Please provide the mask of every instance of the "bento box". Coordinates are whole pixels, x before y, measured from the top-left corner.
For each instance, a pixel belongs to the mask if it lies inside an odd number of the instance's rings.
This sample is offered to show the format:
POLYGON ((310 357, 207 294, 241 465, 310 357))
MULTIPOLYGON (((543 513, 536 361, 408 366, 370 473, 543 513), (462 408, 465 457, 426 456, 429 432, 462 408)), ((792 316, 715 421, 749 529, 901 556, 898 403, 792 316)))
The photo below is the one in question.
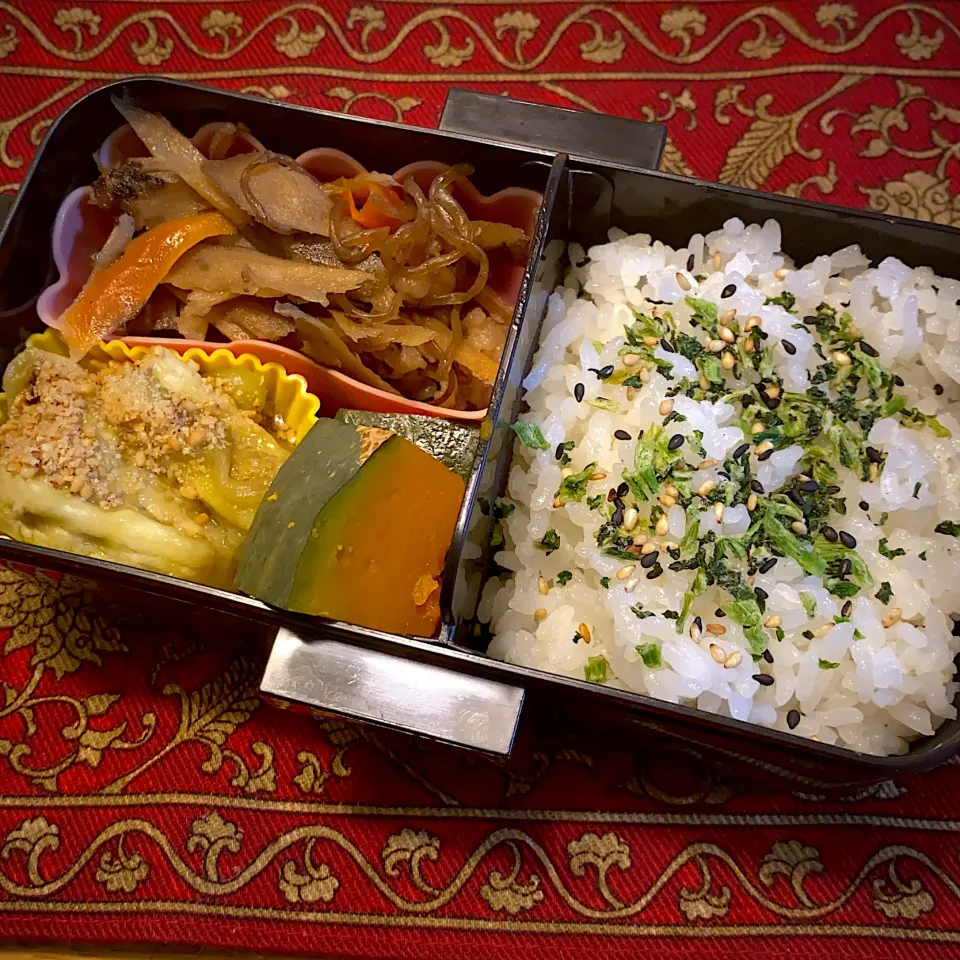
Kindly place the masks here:
MULTIPOLYGON (((8 539, 0 540, 0 557, 82 577, 122 604, 149 605, 185 623, 198 614, 253 620, 276 632, 261 688, 266 696, 493 753, 509 754, 521 713, 549 727, 615 732, 620 742, 665 737, 693 741, 812 791, 931 768, 960 749, 960 721, 949 720, 900 756, 876 757, 632 692, 488 658, 488 634, 476 616, 483 586, 493 570, 495 548, 490 545, 490 505, 506 493, 516 435, 502 425, 515 423, 523 410, 523 382, 530 372, 550 294, 570 267, 564 253, 571 243, 583 249, 606 242, 611 229, 648 235, 679 248, 693 234, 718 230, 733 217, 747 223, 780 222, 790 256, 799 264, 853 243, 874 260, 890 256, 949 276, 957 274, 960 230, 732 188, 655 172, 666 134, 662 126, 581 114, 452 90, 439 131, 427 131, 275 103, 179 82, 148 78, 103 87, 69 109, 49 131, 26 178, 0 240, 0 352, 5 366, 27 334, 38 331, 37 298, 58 279, 49 243, 51 227, 64 197, 97 176, 91 157, 117 126, 109 96, 119 93, 190 131, 217 120, 244 124, 273 149, 291 157, 330 144, 374 170, 387 155, 393 168, 427 159, 474 167, 473 181, 484 196, 515 187, 542 195, 489 405, 476 416, 481 438, 447 556, 440 591, 441 626, 433 639, 420 639, 287 611, 234 592, 8 539)), ((351 400, 319 389, 322 417, 351 400)))

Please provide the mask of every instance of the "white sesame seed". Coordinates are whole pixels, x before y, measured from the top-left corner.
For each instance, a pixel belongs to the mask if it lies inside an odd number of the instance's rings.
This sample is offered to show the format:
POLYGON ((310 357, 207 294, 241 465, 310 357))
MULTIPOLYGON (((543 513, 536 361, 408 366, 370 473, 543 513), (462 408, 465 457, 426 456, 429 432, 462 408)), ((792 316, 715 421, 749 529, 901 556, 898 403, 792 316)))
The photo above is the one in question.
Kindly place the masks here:
POLYGON ((725 508, 723 502, 716 502, 714 506, 713 510, 715 518, 718 523, 722 522, 725 508))
POLYGON ((682 272, 676 272, 676 278, 677 282, 681 289, 688 292, 691 288, 691 284, 687 277, 682 272))
POLYGON ((763 431, 765 428, 764 424, 758 421, 752 424, 751 429, 751 433, 755 435, 763 431))
POLYGON ((769 440, 765 440, 756 446, 754 453, 759 456, 768 451, 773 449, 773 442, 769 440))
POLYGON ((719 315, 718 322, 720 326, 726 326, 736 317, 736 310, 733 308, 729 308, 719 315))
POLYGON ((723 353, 721 360, 721 366, 726 370, 732 370, 735 365, 735 358, 733 354, 728 351, 723 353))
POLYGON ((830 621, 812 631, 814 638, 824 638, 835 626, 834 622, 830 621))
POLYGON ((632 531, 637 524, 639 515, 637 510, 633 508, 629 508, 624 512, 623 528, 628 532, 632 531))
POLYGON ((724 669, 734 669, 740 665, 742 658, 741 653, 739 649, 734 649, 724 661, 724 669))
POLYGON ((835 351, 832 355, 832 359, 837 366, 847 366, 851 365, 852 361, 851 357, 846 353, 842 351, 835 351))
POLYGON ((732 330, 728 327, 722 327, 719 333, 719 337, 727 343, 732 343, 736 341, 736 336, 732 330))
POLYGON ((701 389, 705 391, 709 389, 710 385, 710 381, 702 374, 699 378, 699 385, 701 389))
POLYGON ((716 485, 716 481, 712 480, 705 480, 700 486, 697 491, 698 496, 705 498, 716 485))
POLYGON ((777 615, 769 617, 765 620, 763 625, 768 628, 773 629, 781 626, 782 622, 782 618, 777 615))
POLYGON ((543 595, 548 595, 550 587, 546 579, 542 575, 538 577, 538 586, 539 592, 543 595))
POLYGON ((667 416, 674 408, 674 398, 666 398, 659 404, 658 411, 661 416, 667 416))
POLYGON ((642 556, 655 552, 659 549, 658 545, 652 542, 647 542, 642 545, 640 552, 642 556))
POLYGON ((713 458, 708 458, 701 461, 698 465, 698 469, 707 469, 716 465, 719 462, 713 458))
POLYGON ((659 340, 655 337, 651 336, 643 336, 643 342, 648 346, 655 346, 659 344, 659 340))
POLYGON ((620 580, 628 580, 636 568, 636 564, 627 564, 619 569, 616 573, 616 578, 620 580))
POLYGON ((547 608, 538 608, 534 613, 534 618, 536 622, 540 622, 546 618, 548 614, 547 608))
POLYGON ((639 579, 635 578, 630 578, 624 585, 624 589, 627 594, 632 593, 636 587, 639 583, 639 579))
POLYGON ((720 269, 721 261, 721 253, 718 251, 713 254, 713 264, 714 270, 718 271, 720 269))
POLYGON ((597 481, 601 480, 606 479, 607 475, 605 471, 597 471, 590 475, 589 480, 592 481, 597 481))
POLYGON ((756 508, 758 504, 758 498, 755 493, 751 493, 747 500, 746 506, 749 512, 753 512, 756 508))
POLYGON ((878 476, 879 472, 879 465, 871 462, 869 466, 869 479, 871 483, 876 480, 878 476))
POLYGON ((715 623, 708 623, 705 628, 707 632, 714 636, 722 636, 727 632, 726 628, 723 624, 715 623))
POLYGON ((665 536, 669 530, 669 522, 667 516, 663 514, 657 522, 656 527, 656 534, 661 537, 665 536))
POLYGON ((564 467, 561 471, 561 477, 565 479, 570 476, 574 473, 573 469, 569 467, 564 467))
POLYGON ((642 383, 645 384, 649 383, 651 377, 651 373, 648 367, 642 367, 639 375, 642 383))
POLYGON ((635 365, 640 359, 639 355, 627 353, 623 356, 622 361, 624 365, 629 367, 635 365))
POLYGON ((664 493, 669 496, 676 498, 679 497, 679 492, 677 488, 671 483, 664 484, 664 493))
POLYGON ((578 631, 581 635, 585 643, 590 643, 592 638, 591 632, 586 623, 582 622, 578 624, 578 631))
POLYGON ((901 608, 893 608, 886 617, 882 621, 883 628, 889 628, 901 620, 902 616, 902 612, 901 608))
POLYGON ((788 269, 784 268, 780 268, 775 271, 774 275, 776 279, 781 280, 785 279, 789 273, 788 269))
POLYGON ((641 546, 647 543, 648 538, 645 534, 641 533, 634 536, 633 540, 633 544, 637 546, 641 546))
POLYGON ((805 535, 808 531, 807 525, 803 522, 798 520, 791 523, 791 528, 796 534, 801 535, 805 535))
POLYGON ((744 327, 745 333, 757 327, 760 327, 762 323, 762 318, 758 315, 752 315, 745 321, 744 327))
POLYGON ((658 501, 659 501, 661 505, 668 509, 676 504, 677 500, 672 496, 664 494, 658 497, 658 501))
POLYGON ((726 652, 718 645, 714 643, 710 643, 708 650, 713 660, 718 663, 724 663, 727 658, 726 652))

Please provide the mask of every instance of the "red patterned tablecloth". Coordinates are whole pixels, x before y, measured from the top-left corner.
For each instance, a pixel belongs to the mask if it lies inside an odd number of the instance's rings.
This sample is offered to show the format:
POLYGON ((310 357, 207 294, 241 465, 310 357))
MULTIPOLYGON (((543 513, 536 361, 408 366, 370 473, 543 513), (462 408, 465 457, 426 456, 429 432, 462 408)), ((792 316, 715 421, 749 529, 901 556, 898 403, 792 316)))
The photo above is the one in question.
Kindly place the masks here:
MULTIPOLYGON (((719 757, 664 743, 553 742, 525 734, 510 764, 414 742, 328 718, 309 719, 268 708, 257 699, 259 648, 242 637, 166 629, 99 610, 77 585, 5 567, 0 568, 0 935, 20 939, 179 943, 351 957, 485 958, 515 952, 524 957, 676 955, 812 957, 957 956, 960 951, 960 768, 952 764, 916 780, 883 783, 844 799, 823 800, 816 782, 796 781, 792 793, 765 793, 719 757)), ((960 225, 956 183, 960 143, 960 10, 955 2, 569 3, 279 2, 0 0, 0 189, 14 192, 45 129, 62 109, 102 81, 152 71, 324 108, 433 125, 450 83, 571 107, 663 120, 671 132, 663 166, 670 171, 960 225)))

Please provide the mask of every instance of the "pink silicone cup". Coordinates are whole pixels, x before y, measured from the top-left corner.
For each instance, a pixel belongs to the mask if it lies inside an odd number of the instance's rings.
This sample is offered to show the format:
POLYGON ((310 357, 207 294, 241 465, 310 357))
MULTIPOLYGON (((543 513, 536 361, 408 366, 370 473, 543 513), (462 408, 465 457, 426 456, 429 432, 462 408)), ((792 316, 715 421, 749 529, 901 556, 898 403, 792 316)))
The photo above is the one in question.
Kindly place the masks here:
MULTIPOLYGON (((266 341, 244 340, 227 343, 152 337, 122 337, 130 345, 162 345, 183 353, 194 347, 209 351, 226 348, 237 353, 251 353, 264 362, 279 362, 289 373, 303 375, 311 392, 320 398, 324 414, 331 415, 342 407, 388 413, 395 412, 435 416, 469 422, 483 420, 487 410, 469 411, 450 410, 399 396, 362 383, 338 371, 323 366, 298 351, 266 341)), ((91 273, 92 256, 101 249, 114 225, 113 217, 90 202, 89 186, 72 191, 62 203, 56 217, 52 235, 52 253, 60 278, 40 294, 37 304, 38 316, 46 324, 57 329, 60 317, 77 296, 91 273)), ((532 238, 542 195, 522 188, 508 188, 490 196, 481 195, 469 181, 458 181, 453 188, 454 195, 471 219, 492 220, 521 228, 532 238)), ((369 172, 347 153, 331 148, 317 148, 300 155, 296 160, 322 183, 369 172)), ((125 159, 149 154, 129 125, 122 125, 106 139, 94 157, 101 167, 115 166, 125 159)), ((490 260, 490 286, 508 303, 516 302, 523 276, 524 267, 494 250, 490 260)), ((399 184, 412 177, 425 192, 445 164, 423 160, 401 168, 392 177, 399 184)), ((201 152, 207 152, 217 134, 230 126, 225 122, 205 124, 191 140, 201 152)), ((226 156, 265 149, 262 144, 247 132, 239 133, 226 156)))

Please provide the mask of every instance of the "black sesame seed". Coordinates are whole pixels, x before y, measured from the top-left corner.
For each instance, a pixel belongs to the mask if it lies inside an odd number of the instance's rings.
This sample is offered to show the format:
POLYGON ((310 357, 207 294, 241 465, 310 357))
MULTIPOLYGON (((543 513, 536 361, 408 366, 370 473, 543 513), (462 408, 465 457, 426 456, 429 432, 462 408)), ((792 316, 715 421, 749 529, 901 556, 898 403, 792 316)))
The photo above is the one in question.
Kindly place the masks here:
POLYGON ((819 491, 819 485, 815 480, 811 479, 801 483, 799 489, 806 493, 815 493, 819 491))
POLYGON ((643 555, 640 561, 640 565, 645 569, 649 569, 655 565, 658 559, 658 552, 654 551, 647 554, 643 555))
POLYGON ((602 380, 609 378, 614 372, 614 365, 607 365, 602 368, 596 372, 597 377, 602 380))
POLYGON ((618 504, 613 515, 612 514, 611 521, 615 527, 619 527, 623 523, 624 513, 623 505, 618 502, 618 504))
POLYGON ((763 453, 757 457, 758 461, 765 461, 770 458, 775 451, 772 448, 767 450, 763 453))
POLYGON ((857 545, 857 541, 852 535, 845 531, 841 531, 839 534, 839 539, 842 545, 848 549, 855 549, 857 545))
POLYGON ((679 447, 683 445, 685 439, 683 435, 679 434, 674 434, 671 438, 668 444, 668 449, 672 451, 679 449, 679 447))
POLYGON ((686 268, 688 272, 692 272, 694 268, 695 262, 695 257, 692 252, 688 257, 686 264, 686 268))
POLYGON ((757 570, 762 574, 769 572, 777 563, 777 557, 769 557, 760 563, 757 570))
POLYGON ((574 395, 577 402, 582 402, 584 396, 585 390, 585 386, 581 383, 577 383, 574 388, 574 395))
POLYGON ((758 599, 763 601, 767 600, 769 595, 763 588, 759 587, 754 587, 754 592, 757 598, 758 599))
POLYGON ((768 663, 772 664, 774 662, 774 658, 772 653, 769 648, 768 648, 763 651, 762 656, 764 660, 768 663))
POLYGON ((565 452, 565 448, 562 442, 557 445, 555 452, 555 456, 558 461, 561 460, 565 452))
POLYGON ((731 479, 730 474, 724 470, 717 471, 719 476, 728 481, 731 479))
POLYGON ((845 617, 849 616, 852 610, 852 600, 847 600, 841 609, 841 616, 845 617))
POLYGON ((589 263, 589 257, 585 256, 574 265, 578 268, 582 268, 589 263))
POLYGON ((645 577, 649 580, 657 579, 656 578, 663 574, 663 569, 660 564, 656 564, 652 569, 651 568, 645 577))
POLYGON ((694 620, 694 624, 698 630, 702 631, 703 625, 701 617, 698 615, 694 620))
POLYGON ((751 678, 763 686, 769 686, 773 685, 775 681, 773 676, 762 674, 756 674, 751 678))
POLYGON ((830 485, 825 489, 825 493, 829 495, 834 495, 841 492, 841 488, 836 485, 830 485))
POLYGON ((737 289, 735 284, 729 284, 724 287, 720 294, 721 298, 728 298, 734 295, 737 289))
POLYGON ((795 709, 788 711, 786 719, 787 724, 789 729, 793 730, 799 725, 801 718, 799 711, 795 709))
POLYGON ((865 341, 861 341, 860 346, 860 350, 866 355, 874 358, 878 356, 878 351, 871 345, 865 341))
POLYGON ((903 380, 900 375, 894 375, 893 380, 896 386, 902 387, 905 385, 903 380))
POLYGON ((804 507, 804 500, 800 493, 795 489, 790 489, 787 494, 790 500, 800 507, 804 507))
POLYGON ((615 488, 610 488, 607 495, 607 501, 611 502, 615 501, 618 497, 618 490, 615 488))
POLYGON ((773 410, 777 409, 781 402, 781 397, 770 397, 765 394, 762 394, 763 400, 768 409, 773 410))
POLYGON ((660 345, 666 352, 670 353, 677 352, 673 345, 668 342, 665 338, 661 338, 660 345))
POLYGON ((788 355, 792 356, 796 354, 797 350, 796 346, 790 341, 785 339, 781 339, 781 344, 783 348, 788 355))
POLYGON ((852 562, 849 558, 845 558, 841 561, 840 568, 840 572, 841 576, 845 577, 850 575, 852 571, 852 562))
POLYGON ((727 614, 722 610, 724 609, 717 607, 713 615, 718 618, 724 618, 727 614))
POLYGON ((617 429, 614 433, 615 438, 624 441, 628 441, 632 439, 630 434, 626 431, 621 429, 617 429))
POLYGON ((858 504, 861 510, 865 511, 869 511, 869 505, 866 501, 862 500, 858 504))
POLYGON ((750 447, 749 443, 746 442, 737 447, 733 454, 733 459, 739 459, 748 453, 750 447))
POLYGON ((830 542, 836 542, 838 539, 838 533, 834 528, 828 525, 822 527, 821 531, 824 537, 830 542))
POLYGON ((616 489, 616 495, 621 498, 625 497, 629 492, 629 485, 625 482, 621 482, 616 489))
POLYGON ((943 394, 945 388, 940 384, 938 383, 934 385, 934 390, 935 394, 939 396, 943 394))
POLYGON ((874 446, 866 446, 866 452, 869 462, 878 464, 881 463, 883 458, 880 452, 874 446))
POLYGON ((816 325, 818 321, 818 317, 811 315, 803 317, 802 321, 804 324, 811 325, 816 325))
POLYGON ((747 574, 749 576, 755 576, 757 572, 757 567, 752 565, 748 567, 747 574))
POLYGON ((763 494, 765 490, 762 484, 758 480, 752 479, 750 486, 751 490, 759 494, 763 494))

